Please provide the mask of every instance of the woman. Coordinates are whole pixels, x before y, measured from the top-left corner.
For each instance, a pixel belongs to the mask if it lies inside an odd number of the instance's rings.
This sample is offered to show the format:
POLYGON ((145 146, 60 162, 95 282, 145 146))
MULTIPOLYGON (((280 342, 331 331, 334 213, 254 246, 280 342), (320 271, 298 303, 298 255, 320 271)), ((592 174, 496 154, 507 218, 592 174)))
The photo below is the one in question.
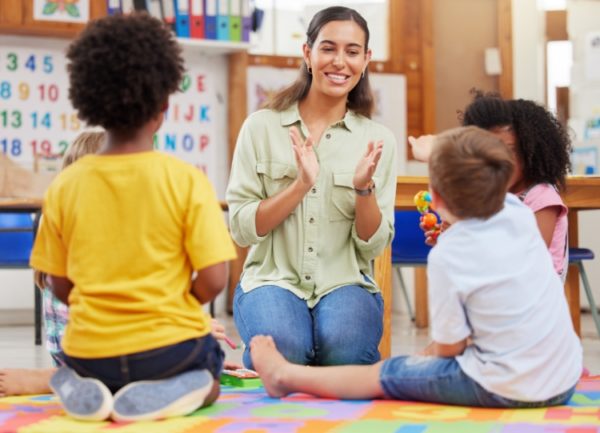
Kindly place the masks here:
MULTIPOLYGON (((369 119, 373 104, 367 68, 372 52, 368 49, 369 33, 365 20, 354 10, 343 7, 330 7, 316 14, 309 25, 303 51, 304 62, 296 82, 276 95, 266 108, 253 114, 245 121, 238 138, 227 195, 230 212, 230 225, 233 238, 241 246, 251 246, 234 299, 234 319, 246 347, 254 335, 271 334, 285 357, 294 362, 306 365, 371 364, 380 359, 378 346, 382 333, 383 300, 373 280, 370 263, 393 238, 393 207, 395 191, 395 139, 388 129, 369 119)), ((245 350, 244 365, 252 367, 249 352, 245 350)))

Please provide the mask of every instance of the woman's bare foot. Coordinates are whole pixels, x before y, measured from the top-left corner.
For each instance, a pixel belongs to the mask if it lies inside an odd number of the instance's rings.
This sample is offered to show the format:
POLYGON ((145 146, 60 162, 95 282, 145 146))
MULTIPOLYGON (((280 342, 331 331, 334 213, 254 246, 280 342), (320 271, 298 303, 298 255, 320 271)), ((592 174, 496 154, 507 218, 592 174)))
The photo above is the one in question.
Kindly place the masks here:
POLYGON ((254 369, 258 372, 266 390, 269 396, 274 397, 283 397, 294 391, 287 388, 286 384, 287 372, 292 365, 285 359, 277 349, 274 341, 271 336, 258 335, 253 337, 250 343, 250 353, 254 369))
POLYGON ((56 370, 52 369, 0 369, 0 397, 19 395, 48 394, 52 392, 49 386, 49 380, 56 370))

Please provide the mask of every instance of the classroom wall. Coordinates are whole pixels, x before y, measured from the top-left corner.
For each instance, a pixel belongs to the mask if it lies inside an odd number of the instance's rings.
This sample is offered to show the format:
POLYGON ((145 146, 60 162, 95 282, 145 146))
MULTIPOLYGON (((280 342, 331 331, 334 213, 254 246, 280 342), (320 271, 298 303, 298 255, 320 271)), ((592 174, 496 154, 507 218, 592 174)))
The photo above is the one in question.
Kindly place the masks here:
POLYGON ((485 70, 484 55, 486 48, 497 47, 497 0, 454 0, 450 2, 446 0, 434 0, 433 13, 433 21, 435 56, 435 73, 436 83, 435 87, 436 107, 436 132, 458 126, 457 111, 463 109, 471 100, 470 89, 476 88, 497 93, 499 85, 497 75, 488 75, 485 70))
MULTIPOLYGON (((1 82, 10 82, 11 92, 2 95, 2 108, 11 112, 16 110, 22 113, 23 124, 18 128, 3 127, 0 131, 0 140, 19 138, 22 142, 22 152, 7 155, 24 167, 32 169, 33 162, 31 142, 35 139, 38 143, 46 139, 52 143, 52 153, 59 150, 57 144, 63 140, 71 141, 83 128, 66 131, 61 127, 60 114, 74 112, 66 96, 68 87, 64 63, 58 60, 71 40, 22 36, 0 35, 0 67, 2 71, 1 82), (45 86, 56 85, 59 89, 59 98, 53 101, 41 100, 38 90, 40 84, 45 86), (19 69, 12 74, 5 72, 7 52, 16 52, 20 60, 19 69), (45 55, 53 55, 55 68, 51 74, 47 74, 40 68, 45 55), (38 123, 35 128, 31 123, 33 118, 40 119, 49 112, 53 125, 47 129, 38 123), (39 63, 35 71, 24 67, 25 60, 33 54, 39 63), (17 91, 21 83, 27 83, 30 90, 26 102, 20 98, 21 93, 17 91), (11 97, 4 97, 10 93, 11 97)), ((183 52, 189 78, 186 85, 187 90, 179 92, 171 98, 165 123, 157 133, 157 145, 159 150, 171 153, 205 170, 216 190, 219 198, 223 201, 229 172, 227 118, 228 89, 227 84, 227 55, 201 53, 194 46, 185 46, 183 52)), ((31 270, 0 270, 0 323, 32 323, 33 316, 30 311, 33 307, 33 276, 31 270)))
POLYGON ((512 0, 513 28, 513 97, 517 98, 530 99, 544 103, 545 99, 545 24, 544 11, 538 8, 538 0, 512 0))
MULTIPOLYGON (((600 137, 593 139, 585 139, 585 122, 594 118, 600 118, 600 59, 596 70, 597 78, 592 80, 586 70, 589 61, 586 40, 587 34, 600 32, 600 1, 594 0, 567 0, 567 23, 569 38, 573 44, 573 64, 571 74, 570 99, 570 125, 575 135, 574 143, 575 147, 594 147, 600 150, 600 137)), ((579 242, 581 246, 592 249, 597 257, 592 261, 585 261, 585 266, 595 298, 597 304, 600 305, 600 233, 598 229, 598 221, 600 221, 600 211, 585 211, 579 213, 579 242)), ((587 306, 587 301, 584 296, 582 287, 582 305, 587 306)))

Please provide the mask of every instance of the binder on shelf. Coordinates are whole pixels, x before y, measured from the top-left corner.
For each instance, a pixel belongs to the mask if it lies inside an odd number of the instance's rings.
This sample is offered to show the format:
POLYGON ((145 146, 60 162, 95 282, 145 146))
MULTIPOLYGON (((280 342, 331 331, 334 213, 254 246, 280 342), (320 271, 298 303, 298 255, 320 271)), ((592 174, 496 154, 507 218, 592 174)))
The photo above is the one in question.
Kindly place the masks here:
POLYGON ((164 20, 163 1, 164 0, 146 0, 146 9, 150 15, 161 20, 162 21, 164 20))
POLYGON ((252 29, 252 15, 250 9, 250 0, 241 0, 242 32, 241 36, 241 40, 245 42, 249 42, 250 38, 250 33, 252 29))
POLYGON ((147 11, 147 9, 146 0, 134 0, 132 1, 134 10, 139 11, 147 11))
POLYGON ((242 29, 241 4, 242 0, 229 0, 229 18, 230 16, 229 25, 230 25, 229 40, 234 41, 241 41, 242 29))
POLYGON ((217 0, 217 40, 229 40, 230 34, 230 28, 229 5, 229 0, 217 0))
POLYGON ((217 0, 205 0, 204 6, 204 14, 205 36, 206 39, 217 39, 217 0))
POLYGON ((121 0, 107 0, 107 14, 110 15, 114 15, 122 12, 122 9, 121 0))
POLYGON ((136 10, 135 9, 134 1, 132 0, 121 0, 121 9, 123 14, 129 14, 136 10))
POLYGON ((190 37, 190 28, 189 5, 189 0, 173 0, 175 9, 175 32, 178 37, 190 37))
POLYGON ((164 13, 163 19, 168 26, 175 32, 175 4, 173 0, 162 0, 163 8, 163 15, 164 13))
POLYGON ((190 37, 195 38, 204 38, 205 34, 204 27, 204 0, 190 0, 190 37))

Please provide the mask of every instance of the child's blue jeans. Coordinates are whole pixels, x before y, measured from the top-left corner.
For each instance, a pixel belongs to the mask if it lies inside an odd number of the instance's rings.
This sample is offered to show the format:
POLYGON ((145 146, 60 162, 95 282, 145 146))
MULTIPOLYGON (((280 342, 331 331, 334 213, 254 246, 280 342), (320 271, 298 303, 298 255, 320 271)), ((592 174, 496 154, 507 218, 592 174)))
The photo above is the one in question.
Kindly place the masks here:
POLYGON ((390 398, 398 400, 428 402, 466 406, 500 408, 530 408, 554 406, 566 403, 571 397, 575 390, 575 385, 570 389, 545 401, 525 402, 508 399, 487 391, 463 372, 455 358, 446 358, 415 356, 402 356, 388 359, 383 363, 380 374, 381 385, 386 395, 390 398))
POLYGON ((234 319, 241 338, 247 346, 243 356, 244 366, 252 368, 248 345, 252 337, 260 334, 272 336, 279 350, 288 361, 303 365, 318 365, 373 364, 381 359, 378 347, 383 331, 383 300, 379 293, 374 294, 359 286, 345 286, 337 289, 322 298, 312 309, 307 306, 306 300, 301 299, 290 291, 274 285, 262 286, 245 293, 238 284, 234 297, 234 319))
POLYGON ((219 344, 212 335, 209 334, 201 338, 188 340, 172 345, 147 351, 107 358, 91 359, 75 358, 64 354, 65 364, 77 372, 80 376, 96 378, 105 384, 113 393, 129 383, 144 380, 158 380, 168 378, 190 370, 207 369, 217 381, 223 368, 224 353, 219 344))

